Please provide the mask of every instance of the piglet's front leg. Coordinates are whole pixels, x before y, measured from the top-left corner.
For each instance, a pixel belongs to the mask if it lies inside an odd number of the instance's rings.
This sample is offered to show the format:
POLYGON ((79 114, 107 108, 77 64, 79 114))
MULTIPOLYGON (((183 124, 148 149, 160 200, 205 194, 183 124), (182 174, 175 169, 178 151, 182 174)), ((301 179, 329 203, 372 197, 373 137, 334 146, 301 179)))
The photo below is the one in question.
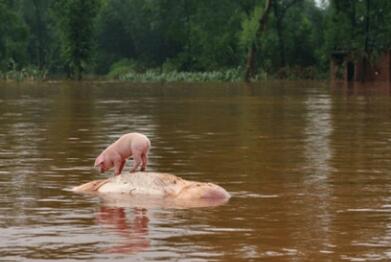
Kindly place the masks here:
POLYGON ((114 164, 114 168, 115 176, 120 175, 124 167, 126 160, 121 160, 123 161, 116 161, 114 164))

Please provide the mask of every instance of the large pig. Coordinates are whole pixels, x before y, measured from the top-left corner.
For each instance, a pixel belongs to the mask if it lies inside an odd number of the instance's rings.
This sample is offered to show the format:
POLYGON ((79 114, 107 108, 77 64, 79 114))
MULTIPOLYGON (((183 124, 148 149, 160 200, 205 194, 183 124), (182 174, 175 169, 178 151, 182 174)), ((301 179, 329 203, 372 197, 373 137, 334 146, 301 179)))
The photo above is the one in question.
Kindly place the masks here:
POLYGON ((101 173, 102 173, 114 167, 114 172, 116 176, 122 173, 126 160, 131 157, 133 158, 133 163, 130 172, 134 172, 140 167, 140 171, 145 171, 147 165, 148 159, 148 155, 149 149, 151 144, 149 140, 145 135, 138 133, 127 133, 129 134, 122 135, 119 139, 109 146, 96 158, 95 163, 95 167, 98 167, 101 173))
POLYGON ((106 179, 96 180, 89 182, 73 188, 72 191, 80 193, 85 193, 98 194, 104 201, 106 205, 113 206, 121 206, 128 207, 132 206, 149 208, 150 207, 157 207, 180 208, 215 206, 226 203, 229 199, 230 195, 225 189, 218 185, 212 183, 200 182, 186 180, 171 174, 152 172, 136 172, 131 174, 124 174, 106 179))

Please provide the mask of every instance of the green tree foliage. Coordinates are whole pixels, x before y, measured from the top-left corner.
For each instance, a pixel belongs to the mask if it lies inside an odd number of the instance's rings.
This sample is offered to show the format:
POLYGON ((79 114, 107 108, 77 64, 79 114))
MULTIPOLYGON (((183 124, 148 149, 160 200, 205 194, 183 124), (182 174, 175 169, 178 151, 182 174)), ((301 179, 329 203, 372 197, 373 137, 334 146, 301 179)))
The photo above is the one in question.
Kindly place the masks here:
POLYGON ((50 24, 49 18, 49 14, 50 0, 22 0, 22 10, 24 21, 29 31, 27 42, 28 53, 29 55, 29 60, 31 64, 36 66, 41 69, 48 67, 49 60, 51 51, 49 43, 53 40, 49 26, 50 24))
MULTIPOLYGON (((153 1, 135 0, 125 1, 114 0, 106 2, 98 19, 99 37, 99 48, 101 56, 99 61, 108 61, 112 63, 124 58, 136 60, 142 67, 157 67, 165 64, 177 70, 211 70, 224 67, 232 67, 237 65, 240 59, 240 55, 237 51, 237 35, 241 20, 241 14, 237 11, 240 7, 235 1, 223 0, 208 1, 204 0, 182 0, 178 1, 170 0, 153 1)), ((108 69, 107 64, 98 69, 103 72, 108 69)))
POLYGON ((325 35, 326 43, 325 47, 327 53, 333 50, 354 51, 360 56, 365 55, 369 52, 377 52, 391 47, 391 2, 387 0, 360 0, 348 0, 344 1, 332 0, 326 16, 326 30, 325 35))
POLYGON ((256 38, 256 33, 259 27, 259 18, 262 14, 263 9, 259 6, 256 6, 249 16, 245 16, 242 20, 242 31, 240 32, 239 41, 240 46, 244 51, 248 50, 251 46, 253 42, 256 38))
POLYGON ((85 71, 91 55, 93 44, 95 18, 98 12, 100 4, 100 0, 57 0, 55 8, 59 18, 59 25, 61 30, 62 42, 62 50, 68 75, 76 78, 80 80, 84 71, 85 71))
POLYGON ((272 0, 265 30, 259 35, 259 19, 265 8, 266 0, 87 0, 0 0, 0 71, 17 70, 24 68, 33 68, 54 74, 66 75, 78 79, 85 73, 99 74, 119 78, 125 75, 138 77, 147 72, 152 75, 170 74, 174 72, 235 72, 235 78, 238 71, 246 69, 246 58, 251 47, 255 44, 254 62, 257 66, 256 74, 278 77, 290 77, 300 71, 327 72, 329 63, 330 53, 336 50, 353 51, 360 57, 374 56, 391 46, 391 0, 325 0, 321 7, 316 0, 272 0))
POLYGON ((257 14, 256 10, 253 15, 259 15, 254 18, 258 23, 258 26, 254 25, 255 29, 255 35, 251 41, 247 53, 245 70, 244 75, 244 79, 247 83, 256 76, 256 71, 257 63, 256 63, 258 51, 258 47, 259 45, 257 40, 265 34, 266 28, 268 22, 269 16, 273 1, 271 0, 266 0, 265 6, 261 14, 257 14))
POLYGON ((20 3, 18 1, 6 0, 0 0, 0 70, 13 70, 25 65, 26 61, 26 55, 27 29, 22 19, 18 13, 20 3))
POLYGON ((313 5, 309 5, 302 1, 296 1, 296 4, 290 6, 290 7, 286 12, 283 22, 283 41, 288 43, 284 45, 286 56, 286 65, 291 66, 291 67, 296 65, 302 67, 317 66, 317 61, 319 58, 319 49, 322 45, 323 32, 322 31, 322 15, 319 9, 313 5))
POLYGON ((187 47, 183 50, 190 55, 189 64, 183 69, 187 70, 191 69, 196 70, 215 70, 220 68, 237 66, 243 59, 239 52, 238 46, 237 33, 240 29, 241 23, 241 15, 238 11, 240 7, 235 1, 223 0, 212 1, 204 0, 193 2, 198 4, 193 4, 192 13, 188 10, 187 27, 187 47))

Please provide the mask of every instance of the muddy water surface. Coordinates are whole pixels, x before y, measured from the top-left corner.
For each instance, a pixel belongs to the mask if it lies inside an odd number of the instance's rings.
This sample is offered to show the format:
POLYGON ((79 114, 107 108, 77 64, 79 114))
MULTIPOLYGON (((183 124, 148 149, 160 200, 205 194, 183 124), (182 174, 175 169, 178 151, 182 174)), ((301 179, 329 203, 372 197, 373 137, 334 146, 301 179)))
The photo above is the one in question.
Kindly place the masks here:
POLYGON ((248 86, 237 84, 141 84, 98 82, 49 82, 29 84, 0 83, 0 261, 84 261, 257 261, 262 258, 268 261, 366 261, 391 259, 391 106, 390 87, 330 87, 324 82, 264 82, 248 86), (100 175, 93 168, 94 158, 121 134, 134 131, 145 133, 152 141, 149 170, 159 172, 169 172, 187 179, 214 182, 226 188, 233 196, 227 204, 218 207, 182 209, 156 207, 147 209, 135 205, 123 207, 106 203, 98 198, 75 194, 64 189, 112 174, 100 175))

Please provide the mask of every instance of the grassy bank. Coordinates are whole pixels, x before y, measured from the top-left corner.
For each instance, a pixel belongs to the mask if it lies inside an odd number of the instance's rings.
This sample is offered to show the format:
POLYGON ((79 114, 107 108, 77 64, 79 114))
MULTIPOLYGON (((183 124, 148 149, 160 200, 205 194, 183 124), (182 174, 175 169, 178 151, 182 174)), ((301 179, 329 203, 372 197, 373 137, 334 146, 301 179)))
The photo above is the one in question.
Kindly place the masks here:
MULTIPOLYGON (((135 70, 131 68, 115 68, 115 70, 111 70, 107 75, 96 75, 92 74, 86 75, 84 79, 117 80, 123 81, 138 82, 144 83, 145 82, 238 82, 243 81, 243 72, 240 68, 206 72, 190 72, 164 71, 160 69, 135 70)), ((274 73, 261 72, 256 75, 253 80, 274 80, 278 79, 283 80, 301 80, 305 79, 318 80, 323 80, 327 78, 327 73, 320 73, 312 68, 299 68, 283 68, 274 73)), ((52 79, 66 79, 67 76, 51 75, 45 70, 39 70, 35 68, 26 68, 19 70, 13 70, 5 72, 0 72, 0 79, 4 80, 23 81, 45 80, 52 79)))
POLYGON ((31 80, 44 80, 48 78, 48 74, 46 70, 40 70, 36 68, 24 68, 20 70, 11 70, 4 72, 0 71, 0 79, 3 80, 14 80, 18 81, 31 80))

